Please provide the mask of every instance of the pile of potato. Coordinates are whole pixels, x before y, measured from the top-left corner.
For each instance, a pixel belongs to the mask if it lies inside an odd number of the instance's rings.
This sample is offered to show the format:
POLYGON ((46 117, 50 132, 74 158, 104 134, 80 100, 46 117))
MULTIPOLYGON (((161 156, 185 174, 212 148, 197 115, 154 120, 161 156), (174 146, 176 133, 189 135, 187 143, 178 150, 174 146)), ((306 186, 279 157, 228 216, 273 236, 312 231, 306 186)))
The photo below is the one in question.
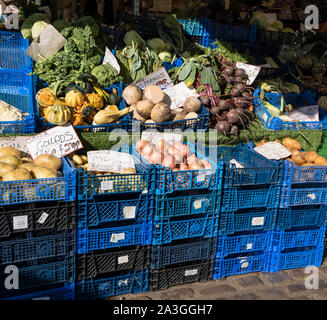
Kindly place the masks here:
POLYGON ((190 149, 187 145, 180 142, 175 142, 171 144, 167 143, 165 140, 161 139, 154 144, 149 141, 144 140, 140 140, 136 142, 135 148, 138 153, 149 163, 155 165, 160 164, 164 167, 169 168, 173 171, 202 170, 200 169, 212 169, 210 162, 205 159, 199 160, 195 153, 191 153, 190 149))
POLYGON ((11 147, 4 147, 0 149, 0 177, 1 181, 14 181, 36 179, 54 178, 62 176, 62 173, 58 170, 60 170, 63 164, 61 159, 52 155, 46 154, 40 155, 33 160, 32 158, 28 157, 24 157, 22 153, 18 149, 11 147))
POLYGON ((156 123, 192 119, 196 119, 201 111, 201 103, 199 99, 192 97, 187 98, 182 108, 170 109, 170 98, 165 94, 161 88, 155 85, 146 86, 143 91, 135 85, 130 85, 124 89, 122 95, 126 102, 130 107, 129 111, 136 120, 139 120, 143 123, 156 123))

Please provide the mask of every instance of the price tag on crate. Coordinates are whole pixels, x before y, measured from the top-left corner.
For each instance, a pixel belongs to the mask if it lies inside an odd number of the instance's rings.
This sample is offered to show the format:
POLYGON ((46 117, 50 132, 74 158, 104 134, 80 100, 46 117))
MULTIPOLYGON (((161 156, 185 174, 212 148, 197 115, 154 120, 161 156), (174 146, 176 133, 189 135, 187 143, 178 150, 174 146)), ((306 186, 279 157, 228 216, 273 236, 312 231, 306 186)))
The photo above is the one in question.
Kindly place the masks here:
POLYGON ((117 60, 111 51, 106 47, 104 59, 102 64, 104 64, 108 63, 117 70, 118 74, 120 73, 120 67, 117 61, 117 60))
POLYGON ((49 215, 48 213, 44 212, 43 212, 37 222, 40 224, 44 224, 44 223, 48 217, 49 215))
POLYGON ((198 273, 198 269, 194 269, 190 270, 186 270, 185 272, 185 276, 189 276, 196 275, 198 273))
POLYGON ((45 154, 50 154, 61 158, 73 152, 83 148, 82 144, 72 125, 66 125, 64 126, 58 126, 47 130, 41 133, 29 138, 25 140, 26 145, 30 155, 34 160, 38 155, 45 154))
POLYGON ((124 207, 123 211, 123 215, 125 219, 134 219, 136 215, 136 206, 128 206, 124 207))
POLYGON ((289 113, 289 117, 293 119, 295 120, 293 121, 306 122, 319 121, 319 106, 317 105, 311 105, 313 106, 309 106, 301 107, 289 113))
POLYGON ((252 226, 263 226, 264 224, 264 217, 256 217, 252 218, 252 226))
POLYGON ((231 161, 230 159, 230 164, 233 164, 237 167, 235 168, 244 168, 244 166, 240 164, 237 160, 233 159, 231 161))
POLYGON ((202 208, 202 204, 204 200, 195 200, 193 204, 193 205, 196 210, 202 208))
POLYGON ((189 89, 184 82, 182 82, 172 87, 165 90, 164 91, 165 94, 169 97, 170 101, 170 109, 173 110, 177 108, 179 108, 183 106, 186 99, 192 96, 196 98, 200 96, 197 94, 195 89, 189 89))
POLYGON ((150 74, 144 78, 134 83, 138 87, 143 90, 146 86, 152 85, 156 85, 160 87, 163 90, 169 88, 173 86, 171 79, 168 74, 165 68, 163 67, 158 70, 157 71, 150 74))
POLYGON ((111 236, 110 242, 116 242, 116 243, 121 240, 124 240, 125 238, 125 233, 121 233, 117 234, 113 233, 111 236))
POLYGON ((126 153, 108 150, 102 150, 98 151, 91 151, 87 152, 88 162, 89 169, 95 171, 106 172, 121 173, 126 169, 135 169, 134 159, 131 154, 126 153))
POLYGON ((149 129, 143 132, 142 133, 141 140, 144 140, 152 142, 154 145, 157 141, 162 140, 166 141, 168 144, 172 144, 174 142, 182 142, 182 134, 170 133, 164 133, 155 131, 151 129, 149 129))
POLYGON ((101 191, 108 191, 114 189, 114 181, 108 180, 110 181, 101 181, 101 185, 100 187, 101 191))
POLYGON ((119 256, 118 259, 118 264, 123 264, 128 263, 129 259, 128 255, 124 255, 126 256, 119 256))
POLYGON ((26 145, 25 140, 28 138, 30 138, 30 136, 17 136, 15 137, 8 137, 0 138, 0 148, 7 147, 12 147, 17 149, 20 151, 28 154, 29 152, 26 145))
POLYGON ((277 142, 270 142, 257 147, 255 147, 254 150, 265 157, 271 160, 277 160, 284 159, 290 156, 291 154, 287 148, 281 144, 277 142))
POLYGON ((20 230, 27 229, 28 227, 28 216, 26 215, 22 215, 24 216, 14 216, 13 219, 13 230, 20 230))
POLYGON ((236 65, 236 67, 240 69, 244 69, 247 75, 248 75, 248 79, 246 83, 247 85, 251 85, 257 77, 261 69, 261 66, 257 66, 246 64, 241 62, 237 62, 236 65))

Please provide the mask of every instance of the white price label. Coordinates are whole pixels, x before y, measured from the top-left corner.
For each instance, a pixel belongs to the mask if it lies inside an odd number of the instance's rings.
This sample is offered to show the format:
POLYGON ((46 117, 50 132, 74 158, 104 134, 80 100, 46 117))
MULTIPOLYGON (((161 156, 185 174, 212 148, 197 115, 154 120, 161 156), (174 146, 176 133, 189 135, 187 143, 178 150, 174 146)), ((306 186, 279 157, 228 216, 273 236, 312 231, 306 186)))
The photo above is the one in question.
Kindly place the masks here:
POLYGON ((246 83, 247 85, 251 85, 257 77, 261 69, 261 66, 256 66, 243 63, 239 62, 237 62, 236 65, 236 67, 240 69, 244 69, 247 75, 248 75, 248 79, 246 83))
POLYGON ((186 270, 185 272, 185 276, 197 275, 196 274, 198 273, 198 269, 194 269, 190 270, 186 270))
POLYGON ((316 195, 312 193, 313 194, 308 194, 308 196, 311 200, 315 200, 316 199, 316 195))
POLYGON ((143 132, 142 133, 141 140, 144 140, 152 142, 154 145, 157 141, 162 140, 166 141, 168 144, 172 144, 174 142, 182 142, 182 134, 172 133, 163 133, 152 130, 154 129, 149 129, 143 132))
POLYGON ((52 128, 25 140, 26 145, 30 155, 34 160, 38 155, 45 154, 50 154, 56 156, 60 158, 65 156, 75 151, 84 148, 72 125, 66 125, 64 126, 59 126, 52 128))
POLYGON ((45 212, 43 212, 37 222, 40 224, 43 224, 46 220, 48 218, 49 214, 45 212))
POLYGON ((14 230, 18 230, 27 229, 28 227, 28 216, 26 215, 22 216, 14 216, 13 219, 13 228, 14 230))
POLYGON ((252 220, 252 226, 260 226, 264 225, 264 217, 254 217, 252 220))
POLYGON ((203 174, 199 174, 197 177, 197 182, 204 182, 206 178, 207 175, 202 173, 203 174))
POLYGON ((124 255, 126 256, 119 256, 118 259, 118 264, 123 264, 128 263, 129 259, 128 255, 124 255))
POLYGON ((101 185, 100 187, 101 191, 106 191, 113 190, 114 188, 114 181, 101 181, 101 185))
POLYGON ((26 146, 25 140, 31 137, 27 136, 18 136, 16 137, 10 137, 0 138, 0 148, 7 147, 13 147, 21 151, 22 152, 29 153, 29 152, 26 146))
POLYGON ((143 90, 146 87, 150 85, 155 85, 159 86, 162 90, 169 88, 173 86, 172 82, 165 68, 163 67, 158 70, 157 71, 152 73, 144 78, 134 83, 138 87, 143 90))
POLYGON ((132 168, 135 169, 134 159, 131 155, 127 153, 107 150, 103 150, 99 151, 91 151, 87 152, 88 162, 88 166, 90 170, 106 172, 123 173, 124 169, 128 169, 132 168))
POLYGON ((121 240, 124 240, 125 238, 125 233, 121 233, 117 234, 113 233, 111 236, 111 238, 110 242, 117 242, 121 240))
POLYGON ((201 208, 202 206, 203 200, 195 200, 193 205, 196 210, 201 208))
POLYGON ((268 119, 268 116, 265 112, 262 117, 265 123, 268 119))
POLYGON ((244 168, 244 166, 240 164, 237 160, 233 159, 231 161, 230 159, 230 164, 233 164, 237 167, 235 168, 244 168))
POLYGON ((249 264, 247 261, 243 261, 245 262, 241 262, 241 268, 243 269, 248 268, 249 264))
POLYGON ((246 248, 247 250, 251 250, 253 246, 253 244, 252 243, 248 243, 246 248))
POLYGON ((277 160, 284 159, 290 156, 291 154, 287 148, 281 144, 277 142, 269 142, 267 143, 262 145, 258 147, 255 147, 254 150, 258 153, 269 159, 273 160, 277 160))
POLYGON ((311 105, 313 106, 308 106, 299 108, 289 113, 289 117, 293 119, 295 120, 293 121, 306 122, 310 122, 319 121, 319 106, 317 105, 311 105))
POLYGON ((111 51, 106 47, 104 59, 102 64, 104 64, 108 63, 117 70, 118 74, 120 73, 120 67, 118 62, 117 61, 117 60, 111 51))
POLYGON ((171 110, 182 107, 183 106, 186 99, 192 96, 196 98, 200 96, 197 94, 195 89, 189 89, 184 82, 182 82, 172 87, 165 90, 164 91, 165 94, 169 97, 171 101, 170 108, 171 110))
POLYGON ((124 207, 123 211, 123 215, 125 219, 134 219, 136 215, 136 206, 128 206, 124 207))

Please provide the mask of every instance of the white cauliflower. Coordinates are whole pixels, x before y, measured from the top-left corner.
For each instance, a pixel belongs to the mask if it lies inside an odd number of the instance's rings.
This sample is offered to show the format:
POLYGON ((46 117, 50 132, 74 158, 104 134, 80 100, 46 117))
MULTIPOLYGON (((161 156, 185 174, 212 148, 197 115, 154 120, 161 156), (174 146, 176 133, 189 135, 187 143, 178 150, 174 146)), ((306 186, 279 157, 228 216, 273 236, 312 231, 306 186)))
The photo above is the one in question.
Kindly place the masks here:
POLYGON ((15 121, 22 121, 24 118, 24 114, 19 110, 0 100, 0 122, 15 121))

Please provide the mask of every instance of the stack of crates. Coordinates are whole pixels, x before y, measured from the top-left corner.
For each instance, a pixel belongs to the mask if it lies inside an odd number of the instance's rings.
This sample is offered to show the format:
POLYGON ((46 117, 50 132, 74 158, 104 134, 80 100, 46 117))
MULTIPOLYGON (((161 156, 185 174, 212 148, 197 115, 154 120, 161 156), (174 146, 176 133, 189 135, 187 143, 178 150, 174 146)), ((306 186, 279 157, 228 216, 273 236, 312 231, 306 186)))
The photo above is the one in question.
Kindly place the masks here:
MULTIPOLYGON (((163 290, 173 286, 194 282, 207 281, 212 279, 213 263, 216 250, 222 185, 222 163, 208 159, 212 164, 212 169, 206 170, 182 171, 175 171, 157 166, 155 170, 156 177, 155 182, 155 208, 153 222, 152 249, 150 277, 150 291, 163 290)), ((204 154, 196 151, 195 146, 189 145, 192 153, 196 152, 199 159, 205 158, 204 154)))
POLYGON ((135 162, 138 173, 134 174, 97 175, 93 172, 89 172, 82 169, 78 169, 78 209, 76 275, 76 300, 105 298, 121 294, 144 292, 148 290, 148 282, 151 253, 152 221, 154 199, 151 190, 151 173, 144 170, 135 162))
POLYGON ((243 144, 236 147, 218 147, 218 158, 224 162, 223 186, 217 250, 215 260, 213 278, 220 279, 232 275, 254 272, 264 272, 268 269, 271 249, 271 239, 277 213, 282 179, 282 167, 278 162, 269 160, 253 151, 247 145, 243 144))
POLYGON ((35 93, 33 87, 33 80, 31 74, 33 64, 31 58, 27 55, 26 51, 29 46, 29 42, 28 39, 24 40, 20 32, 0 31, 0 99, 23 112, 25 116, 23 120, 19 121, 2 121, 0 125, 0 133, 10 134, 15 133, 35 133, 35 121, 34 98, 35 93))
POLYGON ((0 299, 63 299, 67 300, 74 299, 75 285, 75 272, 76 238, 75 234, 76 222, 75 217, 76 176, 66 159, 63 159, 62 177, 45 179, 26 180, 18 183, 14 181, 6 182, 0 182, 0 203, 1 207, 0 214, 0 299))

